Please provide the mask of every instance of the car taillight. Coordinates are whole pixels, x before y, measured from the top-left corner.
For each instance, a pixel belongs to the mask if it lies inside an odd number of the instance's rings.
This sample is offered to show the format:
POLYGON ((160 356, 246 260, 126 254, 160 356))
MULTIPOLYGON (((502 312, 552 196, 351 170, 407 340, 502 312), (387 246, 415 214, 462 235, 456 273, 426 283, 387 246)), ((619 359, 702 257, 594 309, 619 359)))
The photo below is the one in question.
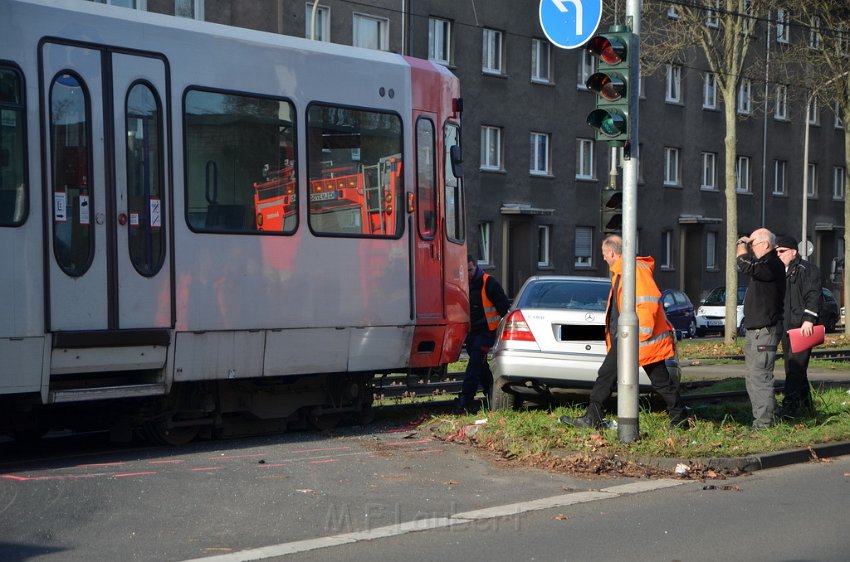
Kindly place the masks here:
POLYGON ((501 338, 502 340, 525 341, 536 341, 521 311, 516 310, 506 318, 504 327, 501 338))

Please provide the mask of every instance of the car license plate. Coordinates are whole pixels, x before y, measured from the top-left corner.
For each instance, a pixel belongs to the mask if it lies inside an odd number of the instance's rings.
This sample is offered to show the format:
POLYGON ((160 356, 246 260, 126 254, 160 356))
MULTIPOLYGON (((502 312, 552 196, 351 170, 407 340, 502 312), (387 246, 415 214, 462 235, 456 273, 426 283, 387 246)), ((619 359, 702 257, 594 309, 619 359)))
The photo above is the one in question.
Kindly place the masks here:
POLYGON ((724 320, 708 320, 706 325, 713 326, 724 326, 725 323, 724 320))

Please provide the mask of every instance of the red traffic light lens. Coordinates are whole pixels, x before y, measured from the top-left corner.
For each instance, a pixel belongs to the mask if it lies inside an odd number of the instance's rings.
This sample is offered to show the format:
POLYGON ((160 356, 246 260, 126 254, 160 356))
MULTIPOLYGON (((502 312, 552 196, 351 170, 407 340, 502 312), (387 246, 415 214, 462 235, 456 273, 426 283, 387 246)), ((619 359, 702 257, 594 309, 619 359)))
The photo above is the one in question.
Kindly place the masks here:
POLYGON ((626 52, 626 46, 615 38, 613 39, 603 35, 599 35, 591 38, 586 45, 586 49, 593 54, 600 57, 606 63, 610 65, 615 65, 623 62, 626 52))

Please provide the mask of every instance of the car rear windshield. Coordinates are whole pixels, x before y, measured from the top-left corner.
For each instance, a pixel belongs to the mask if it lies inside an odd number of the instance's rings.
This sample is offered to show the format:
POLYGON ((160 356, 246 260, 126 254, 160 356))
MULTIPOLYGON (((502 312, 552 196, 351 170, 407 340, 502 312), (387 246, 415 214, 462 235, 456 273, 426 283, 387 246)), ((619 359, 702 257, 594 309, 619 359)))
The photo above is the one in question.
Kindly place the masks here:
POLYGON ((537 281, 530 284, 521 294, 516 307, 523 309, 535 308, 540 309, 565 309, 605 311, 610 288, 610 284, 606 282, 572 281, 566 280, 552 280, 550 281, 537 281))

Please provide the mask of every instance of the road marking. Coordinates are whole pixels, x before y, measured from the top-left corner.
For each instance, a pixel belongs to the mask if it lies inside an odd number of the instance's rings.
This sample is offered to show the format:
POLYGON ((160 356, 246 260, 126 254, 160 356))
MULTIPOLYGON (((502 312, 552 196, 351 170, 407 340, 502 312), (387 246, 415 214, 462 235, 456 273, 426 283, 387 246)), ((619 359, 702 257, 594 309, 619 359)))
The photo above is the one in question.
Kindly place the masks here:
POLYGON ((596 491, 587 491, 561 495, 454 514, 448 517, 438 517, 411 521, 362 531, 285 543, 225 554, 191 559, 183 562, 244 562, 260 560, 359 542, 466 524, 484 519, 508 516, 515 516, 523 513, 595 501, 615 498, 682 485, 694 481, 682 480, 647 480, 609 487, 596 491))

